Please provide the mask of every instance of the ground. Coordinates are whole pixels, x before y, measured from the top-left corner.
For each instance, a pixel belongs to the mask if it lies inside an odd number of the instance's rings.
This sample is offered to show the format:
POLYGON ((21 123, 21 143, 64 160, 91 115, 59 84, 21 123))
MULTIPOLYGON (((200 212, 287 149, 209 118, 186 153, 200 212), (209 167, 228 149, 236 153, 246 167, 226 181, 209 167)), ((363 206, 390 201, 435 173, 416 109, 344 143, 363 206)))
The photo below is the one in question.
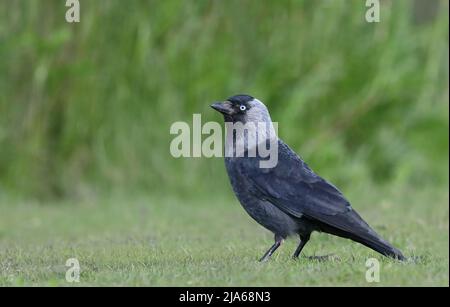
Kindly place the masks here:
POLYGON ((334 285, 379 286, 398 285, 421 286, 449 286, 448 189, 428 189, 424 191, 407 188, 390 193, 371 189, 356 191, 350 197, 354 207, 379 233, 403 251, 410 260, 404 263, 385 258, 356 243, 324 234, 314 234, 304 250, 304 256, 334 254, 333 258, 322 262, 303 257, 296 261, 290 258, 296 246, 297 238, 289 239, 267 263, 259 263, 258 259, 272 244, 272 235, 250 219, 233 197, 204 196, 200 198, 153 196, 133 197, 111 196, 93 200, 36 202, 0 197, 0 286, 40 285, 47 286, 101 285, 158 286, 305 286, 334 285), (78 258, 81 268, 80 282, 76 284, 65 281, 66 263, 67 258, 78 258), (380 261, 380 283, 366 282, 366 259, 374 257, 380 261))

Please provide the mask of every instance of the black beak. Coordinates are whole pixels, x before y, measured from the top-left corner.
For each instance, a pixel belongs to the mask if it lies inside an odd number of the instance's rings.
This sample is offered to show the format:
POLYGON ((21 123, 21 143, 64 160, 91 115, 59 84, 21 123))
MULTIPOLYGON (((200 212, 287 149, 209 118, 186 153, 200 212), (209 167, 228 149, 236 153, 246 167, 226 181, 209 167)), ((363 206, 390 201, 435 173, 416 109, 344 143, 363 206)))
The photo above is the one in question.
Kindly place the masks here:
POLYGON ((230 102, 226 101, 224 102, 217 102, 211 105, 212 108, 217 111, 225 115, 232 115, 234 111, 232 107, 230 102))

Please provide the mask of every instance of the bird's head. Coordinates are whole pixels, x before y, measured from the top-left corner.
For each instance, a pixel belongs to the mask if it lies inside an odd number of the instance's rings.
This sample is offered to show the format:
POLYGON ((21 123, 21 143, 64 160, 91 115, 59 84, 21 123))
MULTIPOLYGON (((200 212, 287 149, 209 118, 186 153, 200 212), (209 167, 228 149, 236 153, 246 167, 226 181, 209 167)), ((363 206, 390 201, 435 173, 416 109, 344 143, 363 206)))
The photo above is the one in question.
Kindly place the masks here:
POLYGON ((225 157, 242 157, 246 156, 263 158, 260 162, 260 167, 265 168, 271 168, 277 165, 278 157, 278 140, 276 126, 272 121, 266 107, 260 100, 248 95, 235 95, 222 102, 218 102, 211 105, 212 108, 223 114, 225 121, 225 125, 227 138, 225 144, 225 157), (265 158, 269 158, 266 162, 265 158))
POLYGON ((266 107, 262 102, 255 98, 251 96, 247 95, 235 95, 222 102, 217 102, 211 105, 212 108, 221 113, 222 113, 226 122, 234 122, 232 123, 240 122, 244 124, 251 122, 256 123, 265 123, 272 122, 268 111, 266 107))

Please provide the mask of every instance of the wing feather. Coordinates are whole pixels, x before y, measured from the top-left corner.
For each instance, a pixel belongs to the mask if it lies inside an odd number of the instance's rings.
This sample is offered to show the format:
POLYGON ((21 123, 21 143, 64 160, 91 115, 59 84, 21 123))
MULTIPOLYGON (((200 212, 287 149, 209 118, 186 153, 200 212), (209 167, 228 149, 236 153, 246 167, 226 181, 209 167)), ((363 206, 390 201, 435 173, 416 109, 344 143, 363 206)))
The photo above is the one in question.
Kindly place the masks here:
POLYGON ((300 217, 305 216, 319 221, 346 231, 350 231, 368 227, 367 231, 371 230, 368 226, 352 208, 348 201, 336 187, 313 172, 304 161, 293 152, 287 145, 280 141, 278 163, 276 167, 253 172, 248 177, 254 184, 261 195, 263 197, 275 205, 284 212, 296 217, 300 217))

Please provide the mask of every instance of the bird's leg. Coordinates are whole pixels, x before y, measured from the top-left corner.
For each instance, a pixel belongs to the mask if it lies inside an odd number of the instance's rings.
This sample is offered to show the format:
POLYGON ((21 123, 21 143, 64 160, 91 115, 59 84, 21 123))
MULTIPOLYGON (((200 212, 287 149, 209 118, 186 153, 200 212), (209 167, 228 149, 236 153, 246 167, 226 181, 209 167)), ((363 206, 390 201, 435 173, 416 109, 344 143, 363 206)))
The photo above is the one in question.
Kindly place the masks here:
POLYGON ((305 236, 304 235, 300 235, 300 242, 292 257, 295 259, 299 256, 303 248, 309 240, 310 239, 310 235, 309 234, 305 236))
POLYGON ((260 260, 260 262, 264 262, 268 260, 271 256, 281 244, 283 242, 283 238, 276 235, 275 236, 275 242, 271 247, 264 255, 260 260))

